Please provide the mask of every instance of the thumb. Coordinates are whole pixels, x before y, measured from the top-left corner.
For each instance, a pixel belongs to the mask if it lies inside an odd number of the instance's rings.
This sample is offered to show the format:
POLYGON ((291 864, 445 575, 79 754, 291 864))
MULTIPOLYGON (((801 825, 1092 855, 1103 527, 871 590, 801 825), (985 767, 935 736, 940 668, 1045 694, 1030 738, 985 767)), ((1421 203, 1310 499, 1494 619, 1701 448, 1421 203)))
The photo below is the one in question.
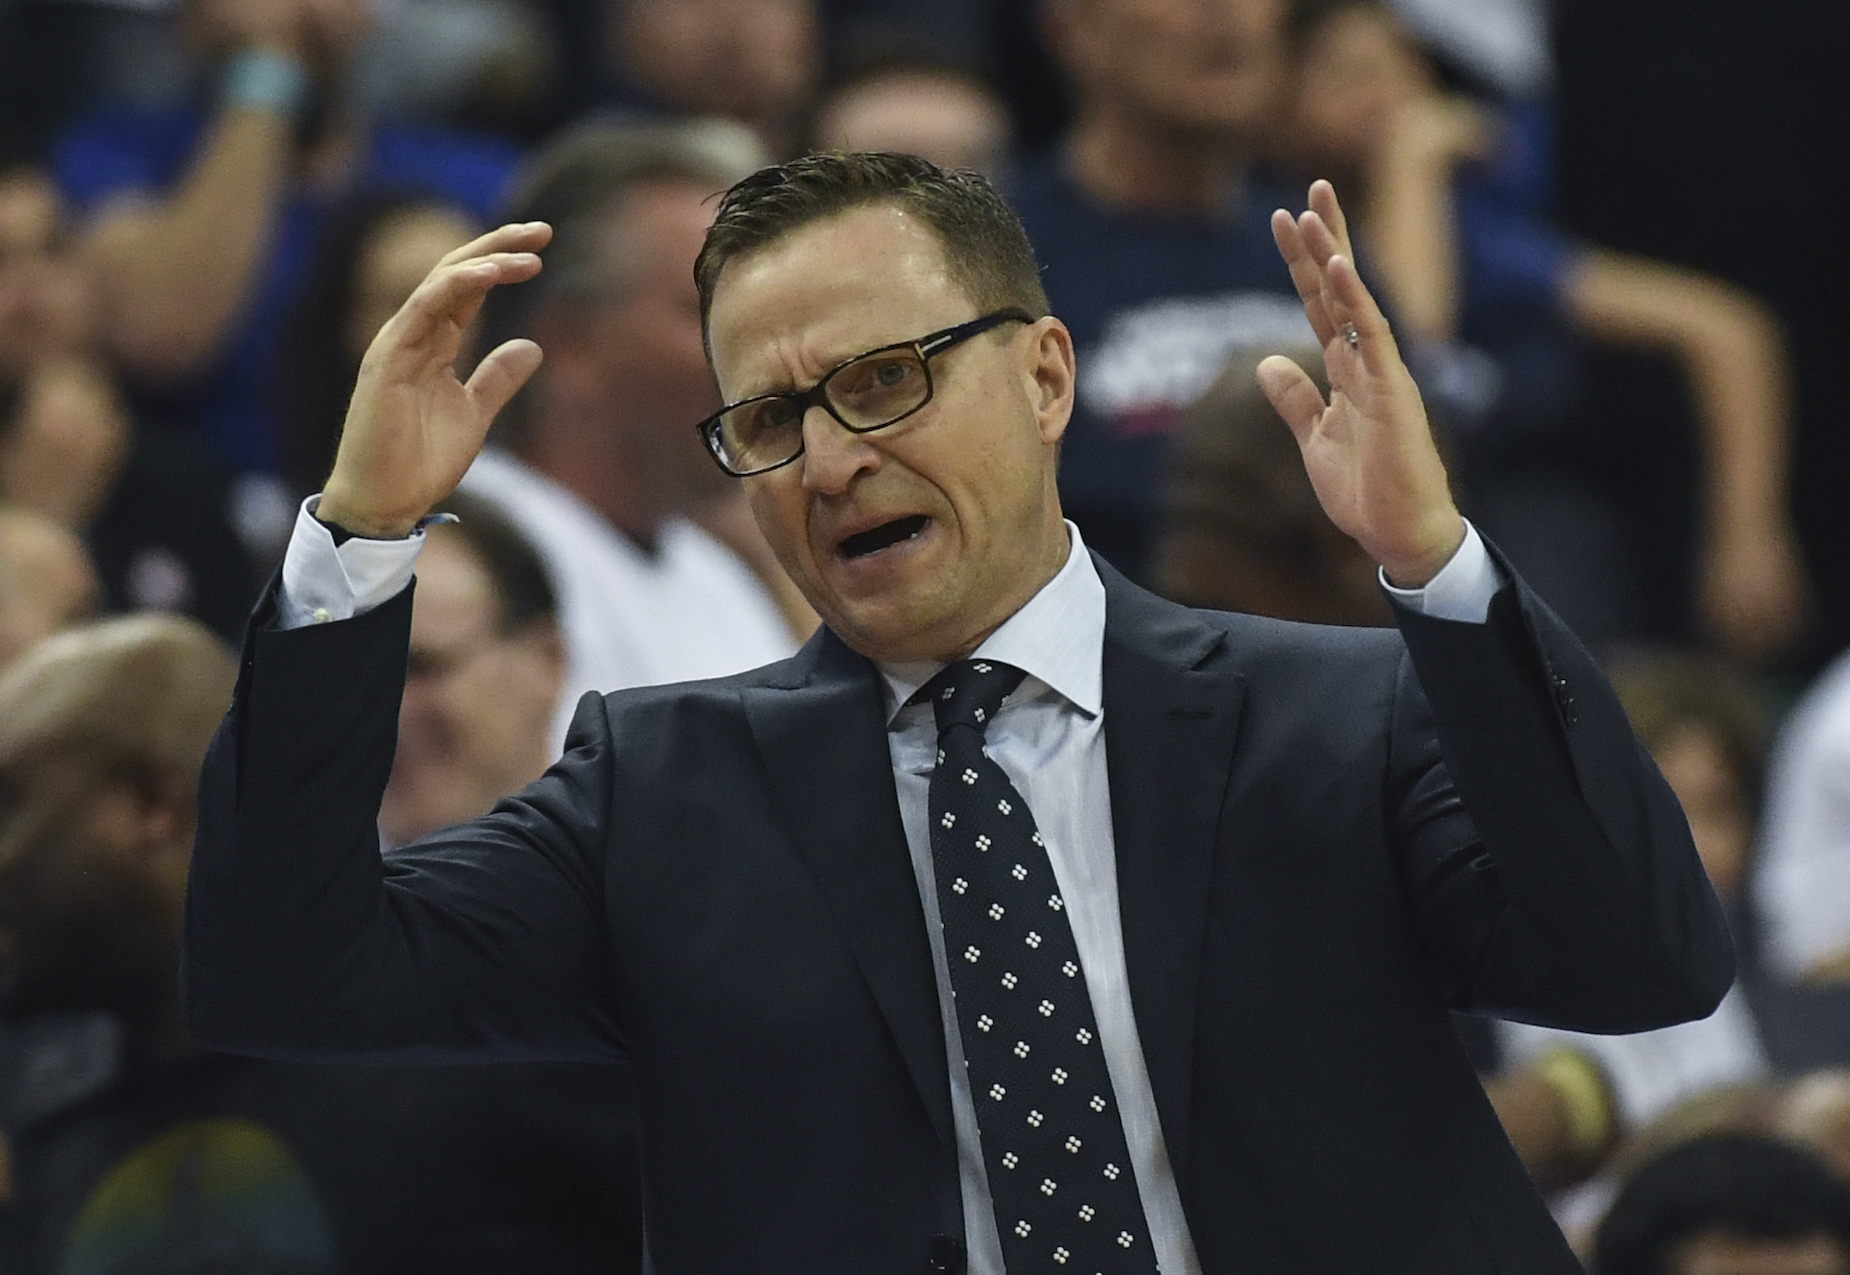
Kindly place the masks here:
POLYGON ((1282 355, 1272 355, 1261 361, 1256 368, 1257 379, 1262 391, 1301 445, 1305 443, 1326 407, 1322 394, 1313 380, 1296 362, 1282 355))
POLYGON ((470 377, 465 388, 471 399, 487 419, 493 419, 539 367, 543 358, 541 348, 531 340, 518 338, 503 343, 484 358, 470 377))

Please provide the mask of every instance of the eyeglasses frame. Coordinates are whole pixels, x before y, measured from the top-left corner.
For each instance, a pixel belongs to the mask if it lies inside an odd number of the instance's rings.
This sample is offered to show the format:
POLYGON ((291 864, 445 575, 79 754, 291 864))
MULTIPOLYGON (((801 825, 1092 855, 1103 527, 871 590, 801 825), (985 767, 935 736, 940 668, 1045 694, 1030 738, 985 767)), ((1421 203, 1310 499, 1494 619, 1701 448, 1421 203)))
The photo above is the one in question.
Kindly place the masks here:
POLYGON ((1007 307, 909 341, 900 341, 868 350, 839 362, 808 389, 773 392, 754 396, 726 405, 696 425, 709 454, 727 475, 742 478, 770 472, 793 462, 803 455, 804 445, 799 428, 797 451, 776 463, 741 472, 731 468, 721 456, 719 437, 721 419, 728 413, 755 403, 777 400, 790 401, 800 409, 799 422, 812 407, 819 406, 851 434, 864 435, 892 426, 925 408, 936 394, 931 369, 932 357, 1006 322, 1035 323, 1037 318, 1019 307, 1007 307), (852 365, 883 353, 907 349, 914 351, 925 374, 926 390, 920 402, 900 415, 875 425, 857 427, 844 420, 827 396, 827 385, 836 375, 852 365))

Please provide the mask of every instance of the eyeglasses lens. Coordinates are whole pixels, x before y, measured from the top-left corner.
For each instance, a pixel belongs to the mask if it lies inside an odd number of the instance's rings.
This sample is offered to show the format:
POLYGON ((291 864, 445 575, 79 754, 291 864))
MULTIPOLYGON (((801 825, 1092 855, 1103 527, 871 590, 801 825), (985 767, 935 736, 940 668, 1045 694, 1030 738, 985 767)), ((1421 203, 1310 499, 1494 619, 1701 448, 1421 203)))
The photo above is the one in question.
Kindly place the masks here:
MULTIPOLYGON (((828 379, 823 388, 834 414, 853 431, 871 431, 898 420, 921 407, 930 398, 930 380, 924 362, 912 348, 878 351, 839 367, 828 379)), ((795 399, 778 397, 745 404, 724 413, 719 420, 718 441, 724 462, 734 471, 747 472, 777 465, 796 455, 802 449, 803 407, 795 399)))

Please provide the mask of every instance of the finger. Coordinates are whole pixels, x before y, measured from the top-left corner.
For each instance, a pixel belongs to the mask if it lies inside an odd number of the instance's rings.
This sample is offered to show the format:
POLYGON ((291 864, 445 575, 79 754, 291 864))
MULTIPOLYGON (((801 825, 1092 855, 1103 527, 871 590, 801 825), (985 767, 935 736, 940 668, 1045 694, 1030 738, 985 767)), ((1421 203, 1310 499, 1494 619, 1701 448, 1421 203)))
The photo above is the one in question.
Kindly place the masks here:
POLYGON ((1308 207, 1316 213, 1332 234, 1336 252, 1353 260, 1353 248, 1345 216, 1333 186, 1329 181, 1320 179, 1311 184, 1308 194, 1308 207))
POLYGON ((1339 255, 1337 238, 1316 210, 1307 210, 1297 218, 1299 233, 1310 259, 1316 264, 1323 310, 1332 333, 1341 332, 1352 317, 1337 294, 1332 289, 1329 276, 1330 263, 1339 255))
POLYGON ((1272 214, 1271 227, 1275 242, 1286 265, 1319 345, 1327 345, 1336 332, 1336 325, 1329 316, 1325 295, 1323 270, 1306 244, 1299 221, 1285 210, 1279 209, 1272 214))
POLYGON ((438 263, 438 268, 459 263, 469 259, 504 252, 536 252, 550 241, 553 231, 549 224, 537 221, 502 225, 450 251, 438 263))
POLYGON ((1262 391, 1302 446, 1313 430, 1326 407, 1322 394, 1313 380, 1296 362, 1282 355, 1271 355, 1257 365, 1256 376, 1262 391))
POLYGON ((531 340, 518 338, 504 343, 486 356, 471 375, 465 386, 466 392, 481 412, 483 420, 490 420, 499 413, 539 367, 543 358, 541 348, 531 340))
POLYGON ((1341 245, 1335 233, 1321 215, 1314 210, 1308 210, 1297 218, 1300 234, 1310 258, 1322 268, 1326 268, 1331 257, 1338 255, 1348 255, 1341 252, 1341 245))
POLYGON ((489 290, 496 286, 523 281, 540 273, 541 259, 529 251, 494 254, 434 269, 382 330, 379 339, 402 351, 417 352, 436 337, 453 335, 470 321, 489 290))
POLYGON ((1371 376, 1382 376, 1398 370, 1402 365, 1396 342, 1385 316, 1361 279, 1351 260, 1336 254, 1329 259, 1326 270, 1336 309, 1342 313, 1344 322, 1352 324, 1357 335, 1356 348, 1364 368, 1371 376))

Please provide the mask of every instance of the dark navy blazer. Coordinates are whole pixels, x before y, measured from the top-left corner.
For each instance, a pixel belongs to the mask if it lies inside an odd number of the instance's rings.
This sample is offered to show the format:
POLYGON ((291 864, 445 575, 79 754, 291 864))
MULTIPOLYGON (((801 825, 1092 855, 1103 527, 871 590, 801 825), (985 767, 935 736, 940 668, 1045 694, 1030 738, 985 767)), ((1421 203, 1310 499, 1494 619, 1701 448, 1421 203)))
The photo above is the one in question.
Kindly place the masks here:
MULTIPOLYGON (((658 1272, 920 1272, 957 1266, 963 1232, 945 1054, 925 926, 897 807, 876 669, 825 630, 790 660, 729 679, 584 697, 561 762, 486 817, 379 856, 374 819, 393 753, 410 615, 410 590, 362 618, 285 632, 255 617, 234 702, 207 761, 186 925, 185 1001, 193 1032, 210 1046, 295 1059, 633 1058, 640 1090, 648 1249, 658 1272)), ((1107 590, 1104 707, 1125 954, 1140 1038, 1194 1243, 1208 1275, 1578 1271, 1455 1041, 1447 1010, 1460 1006, 1590 1031, 1638 1031, 1709 1013, 1733 978, 1727 929, 1676 804, 1587 653, 1518 581, 1498 594, 1482 626, 1400 613, 1398 631, 1315 627, 1185 609, 1143 592, 1100 563, 1107 590)))

